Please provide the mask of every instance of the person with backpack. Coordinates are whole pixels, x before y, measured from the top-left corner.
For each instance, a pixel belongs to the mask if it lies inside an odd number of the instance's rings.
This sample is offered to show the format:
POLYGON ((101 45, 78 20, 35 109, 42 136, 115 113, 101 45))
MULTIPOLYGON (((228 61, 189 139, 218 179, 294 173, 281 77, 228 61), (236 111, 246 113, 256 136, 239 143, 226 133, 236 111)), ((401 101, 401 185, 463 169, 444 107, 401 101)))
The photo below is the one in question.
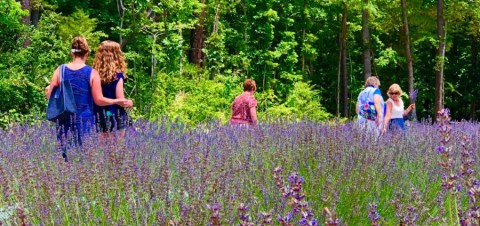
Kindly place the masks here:
POLYGON ((371 76, 366 79, 365 85, 365 89, 361 91, 358 97, 356 107, 356 112, 358 116, 358 123, 362 126, 366 128, 370 131, 375 131, 378 136, 383 126, 383 122, 385 105, 381 92, 379 88, 380 84, 380 80, 375 76, 371 76))

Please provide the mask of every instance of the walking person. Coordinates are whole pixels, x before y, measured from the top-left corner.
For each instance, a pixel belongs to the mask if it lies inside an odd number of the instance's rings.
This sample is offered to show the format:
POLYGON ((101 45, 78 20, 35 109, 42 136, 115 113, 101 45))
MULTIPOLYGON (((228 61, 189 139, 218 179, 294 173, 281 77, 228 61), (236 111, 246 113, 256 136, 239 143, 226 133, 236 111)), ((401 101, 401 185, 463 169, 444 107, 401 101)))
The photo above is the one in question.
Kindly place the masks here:
POLYGON ((365 85, 365 89, 361 91, 358 97, 356 107, 356 112, 358 116, 358 123, 363 127, 370 131, 374 131, 378 137, 379 134, 383 125, 384 112, 385 104, 381 92, 379 88, 380 84, 380 80, 375 76, 371 76, 366 79, 365 85))
MULTIPOLYGON (((105 97, 114 99, 116 98, 121 99, 125 98, 124 85, 125 80, 127 77, 126 71, 127 67, 124 55, 118 42, 108 40, 107 41, 103 41, 97 49, 93 66, 94 69, 98 71, 100 77, 102 93, 105 97)), ((101 136, 104 142, 109 137, 113 137, 116 135, 123 138, 125 134, 125 129, 128 124, 128 114, 122 106, 114 105, 102 106, 95 104, 94 109, 96 126, 98 132, 102 132, 101 136)))
POLYGON ((232 112, 230 120, 230 125, 254 125, 254 126, 258 124, 256 110, 257 106, 257 102, 254 96, 256 89, 256 85, 255 81, 251 79, 246 79, 243 84, 243 93, 236 97, 232 104, 231 110, 232 112))
POLYGON ((398 84, 392 84, 389 88, 387 94, 389 98, 386 103, 386 112, 383 131, 384 134, 387 130, 405 132, 406 130, 405 122, 404 118, 415 108, 415 104, 413 103, 408 106, 407 109, 404 109, 404 103, 401 96, 404 93, 398 84))
POLYGON ((74 96, 76 112, 69 119, 59 120, 56 123, 57 137, 58 144, 64 159, 68 162, 67 153, 68 146, 81 146, 83 137, 90 133, 94 124, 94 104, 101 106, 112 105, 116 104, 125 107, 133 107, 133 102, 124 98, 118 99, 105 98, 102 93, 100 77, 97 71, 85 64, 90 50, 86 39, 82 36, 78 36, 73 39, 71 46, 71 53, 73 60, 68 63, 58 67, 54 72, 50 84, 46 88, 46 97, 50 98, 52 91, 55 87, 60 86, 60 82, 68 81, 71 85, 74 96), (62 80, 60 80, 60 74, 62 74, 62 80))

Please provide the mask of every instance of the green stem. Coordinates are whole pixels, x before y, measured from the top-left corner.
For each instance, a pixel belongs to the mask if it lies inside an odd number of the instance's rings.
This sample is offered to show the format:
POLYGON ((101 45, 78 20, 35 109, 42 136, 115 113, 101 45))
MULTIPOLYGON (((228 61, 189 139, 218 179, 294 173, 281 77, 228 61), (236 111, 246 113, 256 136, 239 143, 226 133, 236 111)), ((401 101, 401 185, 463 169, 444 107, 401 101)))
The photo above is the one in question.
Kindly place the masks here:
POLYGON ((452 192, 450 191, 451 196, 450 199, 448 203, 449 215, 450 221, 450 225, 460 225, 460 220, 458 214, 458 206, 456 198, 456 195, 452 192), (454 208, 452 211, 452 202, 454 202, 454 208), (452 221, 454 218, 456 222, 452 222, 452 221), (452 216, 452 214, 455 214, 455 216, 452 216))

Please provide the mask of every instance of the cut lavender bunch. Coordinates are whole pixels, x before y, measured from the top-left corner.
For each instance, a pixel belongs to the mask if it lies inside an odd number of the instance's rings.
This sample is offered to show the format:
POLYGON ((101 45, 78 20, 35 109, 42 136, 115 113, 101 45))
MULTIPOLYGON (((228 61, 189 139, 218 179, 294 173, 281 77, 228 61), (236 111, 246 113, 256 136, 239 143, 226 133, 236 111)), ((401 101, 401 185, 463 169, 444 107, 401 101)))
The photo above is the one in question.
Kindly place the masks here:
POLYGON ((409 93, 410 102, 413 103, 417 102, 416 101, 417 96, 418 92, 418 89, 415 90, 409 93))

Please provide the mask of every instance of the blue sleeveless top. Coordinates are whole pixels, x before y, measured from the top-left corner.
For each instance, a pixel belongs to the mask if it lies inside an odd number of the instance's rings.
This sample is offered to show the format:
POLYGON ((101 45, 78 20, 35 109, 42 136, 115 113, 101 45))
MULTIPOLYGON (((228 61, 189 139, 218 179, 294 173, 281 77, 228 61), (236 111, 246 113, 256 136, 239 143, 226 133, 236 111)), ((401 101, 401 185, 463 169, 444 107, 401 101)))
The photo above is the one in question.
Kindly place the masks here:
MULTIPOLYGON (((116 87, 118 83, 121 79, 125 79, 123 73, 117 73, 117 79, 107 84, 102 84, 102 92, 104 97, 112 99, 116 99, 116 87)), ((107 114, 118 115, 123 115, 125 111, 124 108, 121 107, 117 105, 101 106, 99 106, 95 105, 95 115, 98 115, 99 112, 101 112, 105 111, 107 115, 105 116, 111 116, 107 114)))
POLYGON ((93 97, 91 91, 90 81, 92 69, 90 66, 87 65, 77 70, 73 70, 68 68, 67 66, 65 67, 64 76, 65 81, 69 80, 71 84, 74 95, 76 106, 75 123, 86 122, 93 123, 93 119, 94 115, 93 110, 93 97))

